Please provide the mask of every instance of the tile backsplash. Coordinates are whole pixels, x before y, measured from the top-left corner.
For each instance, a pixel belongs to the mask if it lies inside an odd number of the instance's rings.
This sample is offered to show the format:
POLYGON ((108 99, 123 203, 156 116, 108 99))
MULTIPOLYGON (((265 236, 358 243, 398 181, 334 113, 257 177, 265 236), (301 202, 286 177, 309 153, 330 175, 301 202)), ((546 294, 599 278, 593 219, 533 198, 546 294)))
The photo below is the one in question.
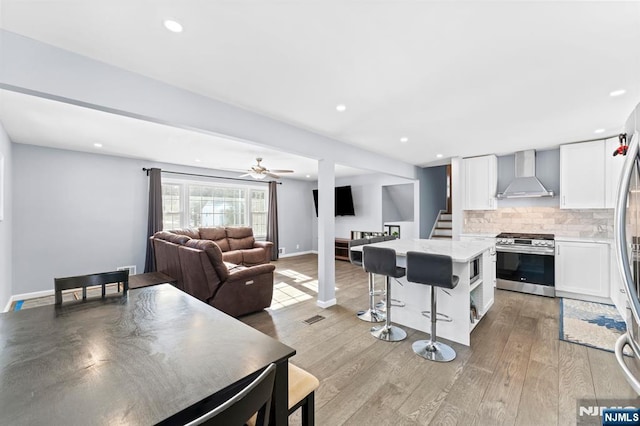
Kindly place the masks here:
POLYGON ((614 209, 606 209, 562 210, 557 207, 512 207, 483 211, 464 211, 464 220, 463 233, 491 233, 512 232, 552 233, 557 236, 585 238, 589 237, 609 239, 613 239, 614 209))

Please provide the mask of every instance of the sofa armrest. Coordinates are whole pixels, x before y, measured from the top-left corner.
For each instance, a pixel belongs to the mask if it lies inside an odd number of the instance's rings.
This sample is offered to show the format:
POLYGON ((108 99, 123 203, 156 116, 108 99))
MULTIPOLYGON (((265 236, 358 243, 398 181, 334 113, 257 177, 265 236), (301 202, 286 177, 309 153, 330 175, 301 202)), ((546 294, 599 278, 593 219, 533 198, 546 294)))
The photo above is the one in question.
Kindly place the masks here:
POLYGON ((270 306, 273 295, 273 286, 275 265, 264 264, 246 268, 239 268, 231 273, 228 280, 222 284, 216 293, 208 302, 214 307, 221 310, 226 313, 235 317, 258 311, 270 306))
POLYGON ((272 254, 273 242, 269 241, 255 241, 254 244, 254 248, 260 248, 264 249, 265 253, 264 259, 264 263, 268 263, 270 262, 272 258, 272 254))
POLYGON ((272 273, 275 269, 275 265, 269 264, 263 264, 241 269, 237 269, 233 271, 231 271, 229 277, 225 283, 226 284, 231 282, 248 281, 257 276, 263 274, 268 273, 272 273))
POLYGON ((254 247, 257 248, 264 248, 270 250, 273 246, 273 242, 269 241, 255 241, 254 243, 254 247))

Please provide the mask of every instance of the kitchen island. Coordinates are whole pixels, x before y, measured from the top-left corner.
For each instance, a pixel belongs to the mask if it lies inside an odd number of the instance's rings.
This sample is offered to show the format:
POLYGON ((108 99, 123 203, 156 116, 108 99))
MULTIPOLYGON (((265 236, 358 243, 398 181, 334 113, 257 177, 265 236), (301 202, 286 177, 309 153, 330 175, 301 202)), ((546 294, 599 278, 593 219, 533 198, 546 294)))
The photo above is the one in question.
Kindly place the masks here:
MULTIPOLYGON (((490 267, 494 266, 490 256, 491 243, 478 241, 424 240, 420 239, 408 240, 400 239, 371 244, 372 246, 392 248, 397 252, 397 266, 406 267, 406 252, 414 251, 451 256, 453 261, 453 274, 459 276, 459 284, 452 290, 438 290, 437 303, 439 313, 447 315, 452 321, 438 320, 437 337, 447 339, 468 346, 470 345, 470 333, 494 303, 494 286, 490 267), (472 281, 473 263, 477 258, 478 274, 472 281)), ((405 307, 392 307, 392 322, 401 326, 405 326, 428 333, 430 332, 430 319, 422 315, 423 311, 430 310, 430 286, 408 282, 404 276, 397 281, 391 280, 392 298, 404 302, 405 307)), ((379 277, 375 288, 380 289, 384 288, 383 282, 379 277)), ((352 250, 361 251, 363 246, 355 246, 352 250)))

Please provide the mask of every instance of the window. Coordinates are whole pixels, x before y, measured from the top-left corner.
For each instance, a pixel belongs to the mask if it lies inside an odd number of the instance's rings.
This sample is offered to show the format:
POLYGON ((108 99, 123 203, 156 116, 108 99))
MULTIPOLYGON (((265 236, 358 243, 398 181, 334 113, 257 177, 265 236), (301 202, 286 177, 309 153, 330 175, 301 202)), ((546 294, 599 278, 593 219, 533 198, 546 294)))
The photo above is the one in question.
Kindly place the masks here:
POLYGON ((242 226, 252 226, 255 238, 266 238, 267 226, 267 188, 244 186, 229 186, 218 183, 165 181, 162 185, 163 203, 163 229, 170 229, 182 227, 242 226))

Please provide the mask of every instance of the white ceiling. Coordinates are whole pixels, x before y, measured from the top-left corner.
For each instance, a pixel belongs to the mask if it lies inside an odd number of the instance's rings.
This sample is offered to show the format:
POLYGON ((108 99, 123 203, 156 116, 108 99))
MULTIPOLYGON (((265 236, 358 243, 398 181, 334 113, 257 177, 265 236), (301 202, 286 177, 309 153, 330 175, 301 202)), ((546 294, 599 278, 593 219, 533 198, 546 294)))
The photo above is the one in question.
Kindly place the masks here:
MULTIPOLYGON (((132 118, 5 90, 0 90, 0 116, 6 131, 13 142, 108 155, 122 156, 146 160, 222 170, 237 171, 239 176, 256 162, 256 157, 263 157, 263 165, 271 169, 293 169, 294 173, 280 175, 284 177, 306 180, 317 180, 317 161, 307 158, 199 132, 132 118), (103 145, 96 147, 95 143, 103 145)), ((369 172, 336 164, 335 172, 338 177, 357 175, 369 172)))
POLYGON ((594 129, 603 128, 606 136, 618 133, 634 106, 640 101, 640 1, 515 1, 253 0, 219 1, 190 0, 30 1, 2 0, 0 27, 54 45, 341 140, 420 166, 434 161, 436 153, 448 157, 510 152, 531 148, 551 148, 561 143, 595 138, 594 129), (161 23, 169 17, 185 26, 181 34, 169 33, 161 23), (610 91, 626 89, 624 96, 609 97, 610 91), (342 114, 334 109, 340 102, 348 107, 342 114), (404 144, 399 141, 402 136, 410 139, 404 144))

